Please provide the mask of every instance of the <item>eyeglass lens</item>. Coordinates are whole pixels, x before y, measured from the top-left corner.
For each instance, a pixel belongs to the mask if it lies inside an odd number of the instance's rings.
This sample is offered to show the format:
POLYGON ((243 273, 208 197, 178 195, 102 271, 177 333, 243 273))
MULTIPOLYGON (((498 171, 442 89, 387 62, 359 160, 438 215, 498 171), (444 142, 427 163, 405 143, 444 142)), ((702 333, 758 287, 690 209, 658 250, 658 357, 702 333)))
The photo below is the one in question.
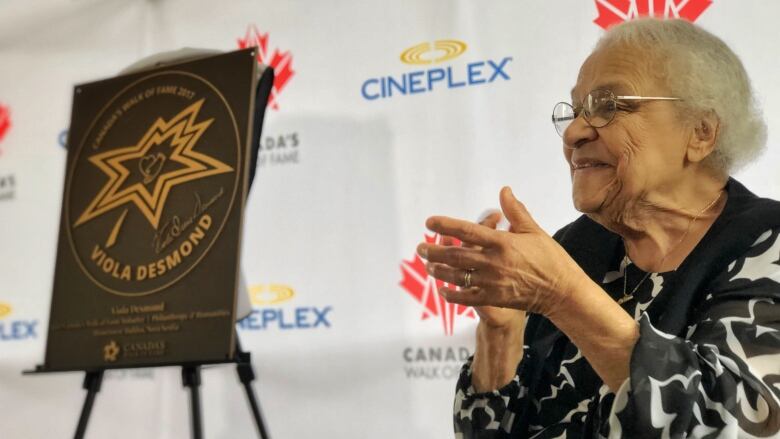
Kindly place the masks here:
POLYGON ((610 91, 602 90, 597 90, 588 94, 584 103, 583 103, 586 119, 593 127, 598 128, 606 126, 614 118, 616 107, 616 103, 614 95, 610 91))
POLYGON ((555 105, 552 116, 552 120, 556 130, 561 137, 571 123, 576 117, 574 112, 574 108, 569 104, 564 102, 560 102, 555 105))
MULTIPOLYGON (((616 101, 614 96, 609 90, 595 90, 587 95, 582 104, 582 111, 587 122, 592 126, 596 128, 600 128, 606 126, 614 117, 616 109, 616 101)), ((552 120, 559 135, 562 136, 566 129, 577 116, 573 106, 564 102, 556 104, 553 111, 552 120)))

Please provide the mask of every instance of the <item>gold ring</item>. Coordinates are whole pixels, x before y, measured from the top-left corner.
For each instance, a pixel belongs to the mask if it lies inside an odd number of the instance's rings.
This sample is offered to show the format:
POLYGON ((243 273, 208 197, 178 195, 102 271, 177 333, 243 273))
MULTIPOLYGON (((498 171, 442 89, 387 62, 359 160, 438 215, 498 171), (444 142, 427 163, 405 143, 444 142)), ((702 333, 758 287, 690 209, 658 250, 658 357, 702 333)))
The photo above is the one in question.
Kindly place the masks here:
POLYGON ((465 271, 464 282, 464 286, 465 288, 469 288, 473 285, 471 285, 472 274, 474 270, 470 269, 465 271))

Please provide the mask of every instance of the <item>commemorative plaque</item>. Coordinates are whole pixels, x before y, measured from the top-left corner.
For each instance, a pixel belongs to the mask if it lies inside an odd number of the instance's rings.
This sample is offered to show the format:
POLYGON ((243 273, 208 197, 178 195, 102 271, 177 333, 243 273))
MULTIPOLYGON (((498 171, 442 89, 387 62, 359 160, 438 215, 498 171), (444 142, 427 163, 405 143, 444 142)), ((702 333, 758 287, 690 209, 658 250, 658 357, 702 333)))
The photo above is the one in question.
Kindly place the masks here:
POLYGON ((243 210, 247 191, 248 155, 257 65, 253 49, 247 49, 81 85, 75 87, 50 320, 44 368, 48 370, 73 370, 225 361, 233 356, 236 296, 243 210))

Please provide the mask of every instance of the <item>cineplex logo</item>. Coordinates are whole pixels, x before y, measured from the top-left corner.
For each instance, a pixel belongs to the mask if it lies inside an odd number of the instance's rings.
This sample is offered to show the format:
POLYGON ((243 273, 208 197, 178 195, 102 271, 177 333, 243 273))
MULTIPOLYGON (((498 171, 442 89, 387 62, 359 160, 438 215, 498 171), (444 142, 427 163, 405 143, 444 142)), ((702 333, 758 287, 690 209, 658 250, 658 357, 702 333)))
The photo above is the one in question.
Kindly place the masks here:
POLYGON ((0 342, 6 342, 35 339, 38 335, 37 332, 38 320, 18 319, 9 318, 12 314, 12 308, 9 304, 0 302, 0 342))
POLYGON ((400 54, 400 59, 403 63, 414 66, 432 66, 447 62, 448 64, 429 68, 420 68, 399 74, 375 77, 365 80, 361 87, 361 94, 364 99, 370 101, 437 91, 490 84, 497 81, 507 81, 512 79, 506 70, 513 57, 505 57, 498 59, 487 59, 461 64, 448 62, 461 56, 468 48, 467 43, 457 40, 438 40, 431 43, 425 42, 409 47, 400 54))
MULTIPOLYGON (((443 287, 449 287, 450 285, 442 281, 429 276, 425 268, 425 262, 416 254, 412 259, 403 261, 401 265, 402 279, 399 285, 418 302, 421 308, 421 320, 426 320, 433 317, 438 317, 441 322, 445 335, 452 335, 456 318, 463 317, 473 319, 477 317, 473 308, 447 302, 438 294, 438 290, 443 287)), ((441 243, 440 235, 424 235, 427 243, 441 243)))
POLYGON ((683 18, 691 22, 696 21, 703 12, 712 4, 712 0, 595 0, 599 15, 593 22, 605 29, 615 24, 644 16, 671 18, 683 18))
POLYGON ((268 33, 261 33, 255 25, 250 25, 247 29, 244 37, 238 39, 238 47, 241 49, 252 47, 257 47, 257 61, 274 69, 275 77, 271 94, 268 101, 268 106, 275 110, 279 110, 278 101, 278 96, 287 85, 295 73, 292 67, 292 54, 288 51, 281 51, 278 49, 270 50, 268 45, 269 37, 268 33))
POLYGON ((253 307, 252 313, 239 322, 239 329, 247 331, 278 330, 298 330, 327 329, 332 326, 331 314, 333 310, 332 306, 289 306, 289 302, 297 295, 292 287, 281 284, 263 284, 251 286, 249 290, 250 297, 253 307))

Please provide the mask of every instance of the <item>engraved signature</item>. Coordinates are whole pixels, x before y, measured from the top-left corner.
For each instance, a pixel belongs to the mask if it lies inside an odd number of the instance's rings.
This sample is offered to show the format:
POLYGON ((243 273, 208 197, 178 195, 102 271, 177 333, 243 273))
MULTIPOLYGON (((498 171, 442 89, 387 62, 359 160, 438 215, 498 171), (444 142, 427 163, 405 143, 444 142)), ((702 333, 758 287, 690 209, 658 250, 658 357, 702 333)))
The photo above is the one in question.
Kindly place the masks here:
POLYGON ((158 254, 171 244, 183 233, 194 224, 199 217, 204 213, 220 198, 224 195, 224 187, 221 187, 217 193, 203 202, 199 193, 194 193, 195 202, 191 216, 181 218, 177 215, 172 216, 169 220, 162 224, 156 233, 152 240, 152 245, 156 254, 158 254))

